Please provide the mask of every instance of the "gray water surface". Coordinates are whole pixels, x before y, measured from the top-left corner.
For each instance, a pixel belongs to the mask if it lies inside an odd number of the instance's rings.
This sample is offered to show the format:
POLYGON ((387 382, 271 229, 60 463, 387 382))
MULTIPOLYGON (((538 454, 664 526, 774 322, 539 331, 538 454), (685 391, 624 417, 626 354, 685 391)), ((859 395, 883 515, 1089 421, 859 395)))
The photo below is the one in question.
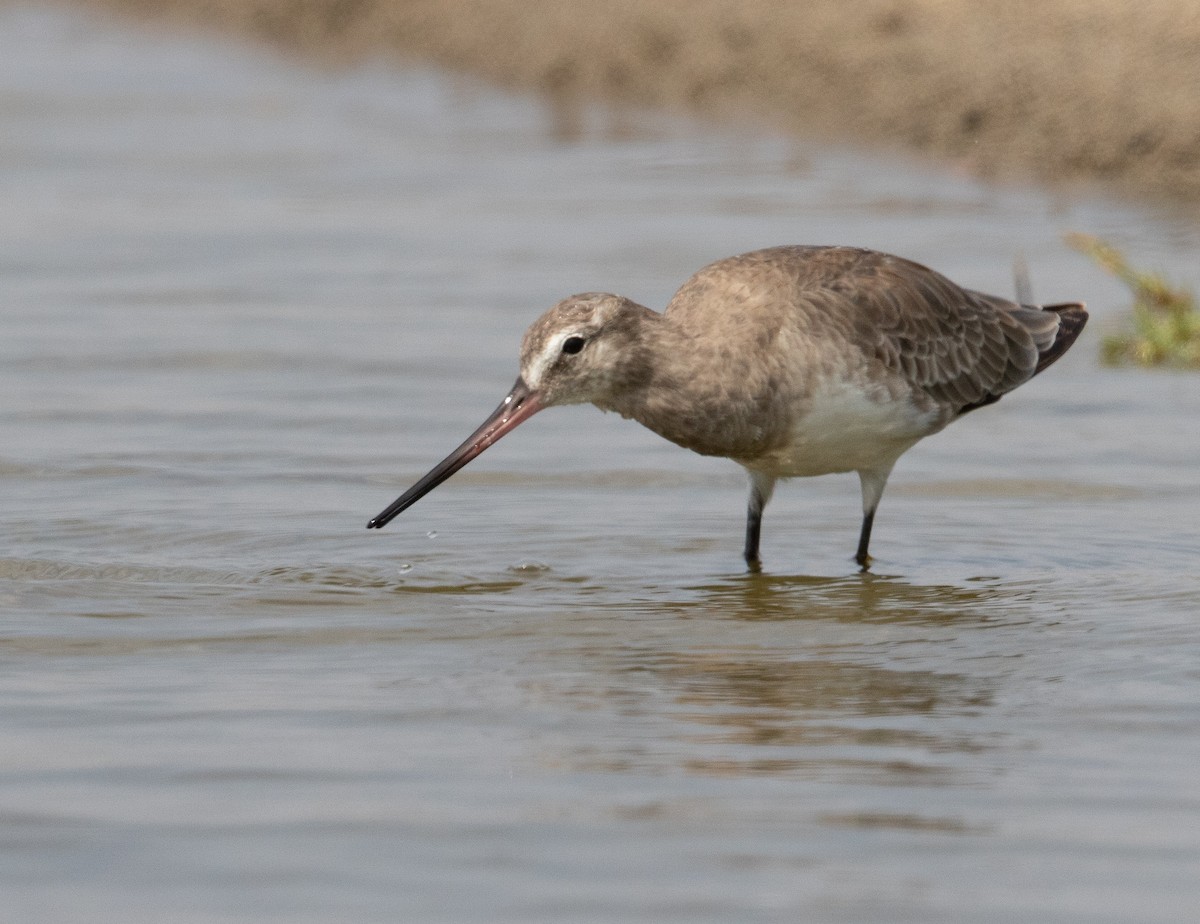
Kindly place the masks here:
POLYGON ((333 74, 247 47, 22 5, 0 7, 0 804, 0 917, 10 921, 1185 922, 1200 908, 1200 377, 1098 368, 1099 335, 1119 320, 1122 289, 1060 242, 1068 229, 1107 234, 1144 262, 1195 285, 1200 228, 1186 218, 1046 192, 996 187, 896 160, 645 114, 568 109, 382 63, 333 74), (658 308, 693 270, 717 257, 783 242, 850 243, 904 253, 978 289, 1012 292, 1012 258, 1023 252, 1040 299, 1089 301, 1093 326, 1054 370, 912 450, 898 465, 876 522, 874 574, 855 573, 858 483, 847 475, 782 484, 765 520, 763 575, 745 575, 739 557, 746 487, 736 465, 688 454, 630 423, 585 407, 543 413, 380 533, 364 523, 459 442, 508 391, 524 326, 571 291, 615 290, 658 308))

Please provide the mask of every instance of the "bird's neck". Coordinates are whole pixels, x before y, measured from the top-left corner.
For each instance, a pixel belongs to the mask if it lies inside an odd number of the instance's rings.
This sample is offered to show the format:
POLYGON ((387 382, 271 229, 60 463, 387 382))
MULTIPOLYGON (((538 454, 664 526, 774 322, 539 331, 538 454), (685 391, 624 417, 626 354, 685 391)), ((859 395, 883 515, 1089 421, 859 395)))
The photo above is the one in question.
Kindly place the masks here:
POLYGON ((674 443, 706 455, 718 455, 739 458, 759 452, 763 434, 749 431, 744 415, 730 414, 731 402, 748 383, 735 382, 721 356, 669 317, 647 309, 637 315, 632 341, 624 352, 629 362, 629 374, 623 376, 622 385, 594 403, 603 410, 612 411, 641 424, 674 443))

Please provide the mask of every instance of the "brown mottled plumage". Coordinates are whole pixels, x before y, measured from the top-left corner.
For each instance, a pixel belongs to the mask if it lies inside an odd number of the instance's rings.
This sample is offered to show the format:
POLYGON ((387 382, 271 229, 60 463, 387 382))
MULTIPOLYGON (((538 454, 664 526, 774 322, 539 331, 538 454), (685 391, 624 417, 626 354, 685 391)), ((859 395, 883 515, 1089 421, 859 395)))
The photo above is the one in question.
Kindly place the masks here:
POLYGON ((616 294, 588 293, 572 296, 550 309, 528 329, 521 346, 521 374, 509 396, 471 437, 367 526, 379 528, 524 420, 545 407, 586 402, 636 420, 675 443, 703 454, 732 458, 749 471, 751 488, 744 556, 757 569, 761 515, 778 478, 855 471, 861 476, 864 515, 856 559, 865 569, 873 516, 893 465, 905 450, 968 411, 992 403, 1048 366, 1070 347, 1088 319, 1083 304, 1027 306, 961 288, 927 267, 891 255, 847 247, 786 246, 752 252, 712 263, 685 282, 661 315, 616 294))

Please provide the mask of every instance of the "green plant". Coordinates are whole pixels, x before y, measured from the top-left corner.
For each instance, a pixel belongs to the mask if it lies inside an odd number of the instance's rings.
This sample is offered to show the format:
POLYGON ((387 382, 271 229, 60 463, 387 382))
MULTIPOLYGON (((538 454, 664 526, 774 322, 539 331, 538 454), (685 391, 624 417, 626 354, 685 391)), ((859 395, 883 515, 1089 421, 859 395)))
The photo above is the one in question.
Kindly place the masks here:
POLYGON ((1131 322, 1125 332, 1105 336, 1102 346, 1102 360, 1108 365, 1134 364, 1146 366, 1166 366, 1200 368, 1200 314, 1194 294, 1187 289, 1172 285, 1158 273, 1136 270, 1116 247, 1094 236, 1080 233, 1070 233, 1064 237, 1068 245, 1093 259, 1103 268, 1125 283, 1134 296, 1131 322))

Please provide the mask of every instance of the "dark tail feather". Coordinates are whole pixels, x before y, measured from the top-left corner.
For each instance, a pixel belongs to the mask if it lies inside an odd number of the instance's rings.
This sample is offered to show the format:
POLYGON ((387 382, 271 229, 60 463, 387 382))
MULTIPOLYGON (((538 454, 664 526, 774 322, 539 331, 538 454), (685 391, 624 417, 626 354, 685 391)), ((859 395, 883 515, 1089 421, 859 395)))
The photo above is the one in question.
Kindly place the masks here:
POLYGON ((1049 348, 1040 354, 1034 375, 1038 374, 1057 360, 1071 347, 1087 323, 1088 314, 1083 303, 1066 303, 1062 304, 1042 306, 1043 310, 1056 313, 1059 317, 1059 328, 1054 341, 1049 348))

